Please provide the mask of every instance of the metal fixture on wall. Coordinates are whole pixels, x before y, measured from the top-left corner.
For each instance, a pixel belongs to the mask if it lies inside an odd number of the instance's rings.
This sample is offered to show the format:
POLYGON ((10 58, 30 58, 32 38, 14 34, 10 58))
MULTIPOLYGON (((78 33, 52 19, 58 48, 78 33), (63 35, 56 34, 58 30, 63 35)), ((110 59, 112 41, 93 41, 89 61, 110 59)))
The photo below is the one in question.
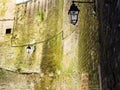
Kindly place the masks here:
POLYGON ((26 52, 29 53, 31 52, 31 48, 29 44, 26 48, 26 52))
POLYGON ((32 45, 28 45, 26 48, 26 52, 29 53, 33 53, 34 50, 35 52, 35 46, 32 45))
POLYGON ((70 8, 68 12, 68 16, 69 14, 71 24, 75 25, 76 24, 78 20, 78 16, 80 11, 76 5, 74 4, 77 3, 81 3, 85 4, 86 3, 90 4, 94 4, 94 8, 95 6, 95 0, 93 1, 72 1, 72 6, 71 4, 70 8))

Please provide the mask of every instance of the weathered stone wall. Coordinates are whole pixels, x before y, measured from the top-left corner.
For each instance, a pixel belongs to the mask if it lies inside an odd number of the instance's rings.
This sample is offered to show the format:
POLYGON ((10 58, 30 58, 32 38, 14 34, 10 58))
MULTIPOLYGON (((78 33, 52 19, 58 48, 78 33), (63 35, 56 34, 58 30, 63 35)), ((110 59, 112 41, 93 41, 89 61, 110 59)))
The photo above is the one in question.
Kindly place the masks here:
MULTIPOLYGON (((0 3, 2 8, 0 8, 0 13, 1 11, 0 18, 0 68, 4 67, 6 66, 5 62, 9 62, 8 63, 12 61, 10 60, 14 57, 13 52, 13 51, 10 47, 11 38, 11 34, 13 29, 14 21, 15 4, 14 1, 10 0, 1 0, 1 1, 0 3), (7 33, 7 29, 11 29, 11 32, 9 33, 7 33)), ((7 67, 5 68, 10 68, 8 67, 7 67)))
POLYGON ((99 90, 99 86, 98 73, 98 69, 99 53, 99 40, 98 42, 99 38, 98 33, 99 35, 98 30, 98 25, 97 12, 96 14, 97 7, 95 11, 94 4, 79 4, 81 5, 80 8, 81 11, 79 19, 79 25, 78 25, 80 29, 79 32, 79 47, 78 52, 79 50, 78 58, 79 56, 79 70, 81 78, 81 90, 89 90, 87 89, 94 90, 99 90))
POLYGON ((7 40, 6 38, 5 40, 6 34, 6 29, 10 29, 9 28, 13 29, 14 17, 15 8, 15 4, 13 0, 0 0, 0 42, 8 41, 7 40))
MULTIPOLYGON (((13 80, 14 73, 13 75, 12 73, 10 77, 7 72, 4 74, 8 76, 8 78, 4 77, 8 80, 4 80, 1 78, 2 83, 3 81, 6 82, 1 84, 1 85, 6 85, 5 89, 8 90, 9 87, 13 90, 17 89, 32 90, 34 89, 32 87, 29 88, 29 85, 26 83, 28 78, 33 82, 32 86, 33 85, 35 90, 46 90, 47 88, 52 89, 56 88, 56 79, 61 72, 60 70, 61 68, 62 50, 62 21, 63 1, 60 2, 55 0, 50 1, 48 0, 45 1, 37 0, 36 1, 32 0, 32 1, 25 3, 17 5, 16 8, 15 16, 14 29, 12 30, 12 34, 9 34, 7 40, 9 41, 2 43, 1 44, 1 59, 2 57, 1 63, 1 67, 3 71, 5 70, 17 73, 14 78, 13 80), (39 77, 35 81, 35 82, 30 78, 28 77, 31 75, 27 74, 30 73, 34 75, 34 73, 37 73, 39 77), (34 47, 34 49, 32 52, 28 53, 26 51, 28 44, 34 47), (17 87, 16 83, 20 84, 21 85, 17 87), (22 75, 18 73, 26 73, 22 75), (24 82, 20 81, 24 78, 24 82), (15 79, 18 80, 15 84, 15 79), (9 56, 7 57, 7 59, 5 55, 9 56), (10 82, 9 80, 10 78, 11 80, 10 82), (20 77, 21 79, 19 82, 20 77)), ((3 87, 0 88, 4 88, 4 86, 3 87)))
POLYGON ((0 44, 1 46, 0 51, 1 49, 1 67, 2 69, 0 73, 1 77, 5 78, 5 80, 0 77, 1 83, 0 88, 5 88, 5 90, 8 90, 9 87, 12 90, 19 90, 17 89, 24 90, 99 90, 98 83, 98 75, 97 68, 99 57, 98 50, 99 46, 97 41, 98 39, 98 32, 97 30, 98 26, 97 22, 97 18, 93 9, 92 5, 81 5, 80 9, 80 13, 79 22, 75 26, 70 24, 68 13, 72 0, 31 0, 31 1, 24 3, 16 5, 14 28, 12 31, 12 34, 8 35, 6 39, 8 41, 0 44), (34 50, 29 53, 27 53, 26 49, 28 45, 32 48, 34 47, 34 50), (9 70, 5 72, 4 70, 9 70), (8 71, 12 71, 11 73, 8 71))

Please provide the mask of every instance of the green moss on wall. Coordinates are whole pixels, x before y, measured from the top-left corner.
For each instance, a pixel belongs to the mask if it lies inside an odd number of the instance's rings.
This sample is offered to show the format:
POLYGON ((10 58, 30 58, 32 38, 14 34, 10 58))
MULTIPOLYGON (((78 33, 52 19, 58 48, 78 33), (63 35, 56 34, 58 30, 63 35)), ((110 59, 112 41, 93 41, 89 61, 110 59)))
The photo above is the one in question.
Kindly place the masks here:
POLYGON ((5 80, 6 78, 6 73, 2 70, 0 70, 0 80, 5 80))
POLYGON ((45 37, 46 40, 50 38, 50 40, 46 41, 43 46, 41 67, 40 67, 43 74, 44 72, 44 77, 40 80, 39 84, 36 85, 36 89, 34 90, 44 90, 49 89, 47 90, 52 90, 56 89, 57 80, 56 71, 61 69, 61 65, 62 53, 61 54, 62 46, 62 33, 58 35, 56 34, 60 32, 61 32, 62 24, 62 9, 61 9, 63 6, 63 1, 60 1, 60 3, 54 6, 55 5, 51 5, 51 8, 49 8, 48 13, 47 19, 46 17, 44 24, 45 23, 46 23, 46 27, 45 32, 46 32, 45 37), (53 77, 49 76, 52 72, 53 73, 53 77), (54 36, 56 37, 53 37, 54 36), (51 38, 52 37, 54 38, 51 38))
POLYGON ((91 6, 87 5, 89 6, 81 6, 81 12, 85 12, 84 13, 80 13, 80 20, 79 27, 80 25, 79 41, 79 68, 81 74, 84 73, 88 73, 89 77, 89 86, 90 90, 97 90, 99 89, 98 84, 99 86, 98 81, 99 81, 98 78, 98 70, 97 72, 98 68, 99 54, 99 50, 98 52, 99 48, 98 37, 98 22, 96 17, 93 12, 91 8, 91 6), (95 86, 96 88, 96 89, 94 88, 95 86))
POLYGON ((44 19, 44 13, 41 11, 39 11, 38 14, 40 21, 43 21, 44 19))
POLYGON ((0 16, 4 16, 7 10, 6 2, 7 4, 8 0, 0 0, 1 5, 0 12, 0 16))

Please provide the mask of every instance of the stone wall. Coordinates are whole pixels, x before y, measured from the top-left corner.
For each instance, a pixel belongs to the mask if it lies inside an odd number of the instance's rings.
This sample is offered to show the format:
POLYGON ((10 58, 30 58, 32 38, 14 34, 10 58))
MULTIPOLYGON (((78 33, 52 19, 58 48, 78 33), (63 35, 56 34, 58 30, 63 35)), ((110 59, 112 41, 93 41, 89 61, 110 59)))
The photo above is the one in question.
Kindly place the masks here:
POLYGON ((13 0, 0 0, 0 8, 1 6, 0 11, 0 42, 8 41, 5 39, 6 35, 6 29, 11 29, 12 30, 13 29, 14 17, 15 8, 15 4, 13 0))
MULTIPOLYGON (((89 4, 90 3, 86 4, 80 4, 80 9, 81 11, 79 19, 79 25, 78 25, 80 29, 79 30, 79 47, 78 45, 79 49, 78 48, 79 55, 78 53, 79 61, 79 71, 81 75, 81 82, 83 86, 83 87, 82 87, 81 85, 81 90, 89 90, 87 89, 94 90, 99 90, 99 86, 98 71, 99 55, 99 40, 98 25, 97 10, 97 6, 96 4, 96 9, 94 8, 94 4, 89 4), (86 79, 82 79, 83 76, 86 79), (87 86, 88 84, 88 87, 85 87, 84 86, 87 86), (82 13, 83 12, 85 13, 82 13)), ((97 4, 97 1, 96 2, 97 4)))
POLYGON ((2 58, 0 63, 1 67, 0 77, 1 83, 0 88, 5 88, 5 90, 8 90, 9 87, 12 90, 99 90, 98 80, 98 76, 97 67, 99 58, 99 54, 98 50, 99 46, 97 41, 98 39, 98 24, 97 17, 94 12, 93 5, 88 5, 87 8, 84 4, 79 7, 81 12, 79 18, 79 22, 75 26, 70 23, 68 15, 68 11, 70 7, 72 0, 31 0, 31 1, 16 5, 15 14, 15 18, 14 27, 12 30, 12 34, 7 35, 6 38, 7 42, 3 41, 0 45, 1 54, 0 58, 2 58), (28 46, 31 48, 30 53, 26 50, 28 46))

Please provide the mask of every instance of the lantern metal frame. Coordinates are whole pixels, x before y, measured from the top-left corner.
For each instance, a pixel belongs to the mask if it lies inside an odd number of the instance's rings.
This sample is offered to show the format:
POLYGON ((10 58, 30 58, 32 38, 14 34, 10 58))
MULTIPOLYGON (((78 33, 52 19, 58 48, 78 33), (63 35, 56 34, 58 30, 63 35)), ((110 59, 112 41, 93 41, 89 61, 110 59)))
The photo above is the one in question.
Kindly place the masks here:
POLYGON ((94 1, 72 1, 72 5, 70 7, 69 11, 68 11, 68 15, 70 15, 70 22, 71 22, 71 24, 75 25, 77 23, 80 10, 78 8, 75 3, 77 3, 80 4, 81 3, 81 4, 94 4, 94 11, 96 11, 95 0, 94 1), (77 14, 74 13, 77 12, 77 14), (71 12, 73 12, 72 14, 71 12), (74 16, 75 18, 73 18, 74 16), (77 18, 75 19, 75 18, 77 18), (73 18, 73 19, 72 18, 73 18))
POLYGON ((75 6, 74 1, 70 7, 69 12, 68 10, 68 14, 70 17, 70 21, 74 26, 76 24, 78 20, 78 16, 80 11, 76 5, 75 6))
POLYGON ((29 53, 31 52, 31 46, 29 44, 26 48, 26 52, 29 53))
POLYGON ((35 50, 35 46, 31 45, 29 45, 26 47, 26 51, 29 55, 29 53, 33 53, 35 50))

